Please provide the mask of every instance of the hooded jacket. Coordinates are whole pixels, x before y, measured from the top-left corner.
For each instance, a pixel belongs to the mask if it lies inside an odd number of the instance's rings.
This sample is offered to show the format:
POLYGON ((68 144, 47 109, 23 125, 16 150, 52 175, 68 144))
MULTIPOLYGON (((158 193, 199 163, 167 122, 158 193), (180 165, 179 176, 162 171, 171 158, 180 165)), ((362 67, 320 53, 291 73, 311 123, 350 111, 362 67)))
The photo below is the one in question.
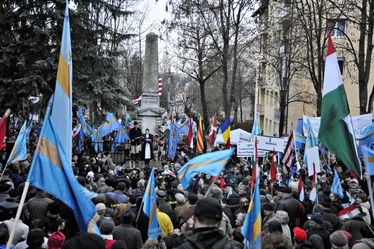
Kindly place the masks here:
POLYGON ((291 232, 288 224, 289 222, 289 217, 287 212, 280 210, 276 212, 276 220, 281 224, 282 228, 282 232, 284 236, 290 239, 290 241, 292 241, 291 232))
POLYGON ((191 235, 187 237, 185 242, 176 249, 236 249, 236 248, 224 233, 220 229, 216 228, 198 228, 200 229, 195 229, 191 235))

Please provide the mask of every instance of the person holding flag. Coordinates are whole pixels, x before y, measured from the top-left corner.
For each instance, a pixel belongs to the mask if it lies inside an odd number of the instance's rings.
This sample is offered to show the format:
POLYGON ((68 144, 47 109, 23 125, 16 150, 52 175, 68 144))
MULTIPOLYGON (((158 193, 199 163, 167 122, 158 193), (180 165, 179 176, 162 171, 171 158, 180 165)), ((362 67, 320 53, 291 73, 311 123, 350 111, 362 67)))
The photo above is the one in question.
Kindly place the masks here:
MULTIPOLYGON (((33 159, 23 191, 15 219, 15 223, 18 222, 24 205, 24 201, 30 184, 52 195, 69 207, 72 211, 79 229, 84 232, 99 233, 96 223, 96 211, 95 206, 87 192, 77 180, 74 174, 71 163, 72 153, 72 72, 73 69, 70 33, 70 28, 68 2, 66 3, 60 54, 57 72, 56 85, 54 93, 49 102, 33 159)), ((12 229, 8 241, 7 247, 9 249, 15 235, 16 229, 12 229)))

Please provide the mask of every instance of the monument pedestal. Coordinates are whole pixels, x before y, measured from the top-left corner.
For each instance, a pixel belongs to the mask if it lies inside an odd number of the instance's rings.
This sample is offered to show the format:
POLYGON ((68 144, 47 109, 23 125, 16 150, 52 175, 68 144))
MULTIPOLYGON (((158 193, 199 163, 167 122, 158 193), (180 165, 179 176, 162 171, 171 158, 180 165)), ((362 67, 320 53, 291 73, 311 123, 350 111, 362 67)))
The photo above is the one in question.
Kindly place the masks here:
POLYGON ((141 106, 138 110, 138 117, 140 117, 142 121, 142 131, 145 132, 145 129, 149 129, 151 134, 155 134, 157 131, 157 126, 160 125, 159 123, 161 119, 162 114, 165 112, 164 108, 159 107, 159 97, 157 92, 144 92, 142 95, 141 102, 141 106))
POLYGON ((144 64, 142 94, 141 102, 141 106, 138 110, 138 115, 142 120, 142 131, 144 132, 147 127, 150 131, 154 135, 157 130, 158 120, 164 112, 164 109, 160 107, 160 102, 158 94, 158 36, 154 33, 149 33, 146 37, 145 51, 144 64))

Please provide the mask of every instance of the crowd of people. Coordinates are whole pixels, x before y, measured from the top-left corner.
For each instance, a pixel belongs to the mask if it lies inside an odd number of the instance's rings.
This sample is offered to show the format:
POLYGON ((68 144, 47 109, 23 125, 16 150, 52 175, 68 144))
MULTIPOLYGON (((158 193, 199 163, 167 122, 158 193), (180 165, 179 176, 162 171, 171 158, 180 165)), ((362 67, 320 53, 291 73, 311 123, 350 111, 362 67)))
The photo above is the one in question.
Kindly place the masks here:
MULTIPOLYGON (((9 233, 15 228, 15 235, 11 243, 13 248, 19 249, 56 248, 129 249, 154 248, 192 248, 196 249, 247 248, 246 242, 241 231, 252 197, 252 189, 254 182, 252 178, 253 162, 233 156, 218 177, 201 174, 194 178, 188 189, 184 189, 177 179, 177 171, 195 154, 181 145, 178 149, 178 155, 174 161, 168 160, 158 150, 154 159, 153 141, 155 136, 146 131, 143 135, 139 124, 135 123, 129 134, 130 152, 130 160, 120 164, 114 163, 109 152, 92 154, 84 151, 80 155, 74 154, 72 160, 73 171, 79 183, 97 195, 91 200, 96 204, 97 224, 101 235, 80 232, 70 209, 56 198, 35 188, 31 188, 28 192, 20 220, 15 224, 15 216, 31 163, 37 139, 37 127, 31 134, 29 145, 30 156, 25 160, 8 164, 0 181, 0 249, 4 248, 9 239, 9 233), (158 240, 148 239, 148 217, 142 212, 142 200, 152 167, 156 170, 157 218, 161 233, 158 240)), ((309 198, 312 184, 300 157, 299 162, 301 166, 288 172, 282 165, 278 166, 277 181, 269 181, 271 153, 266 157, 259 160, 259 185, 260 189, 262 222, 261 226, 262 248, 267 249, 275 248, 279 249, 304 248, 316 249, 341 248, 365 249, 374 247, 374 239, 372 210, 366 178, 359 179, 354 175, 332 155, 324 162, 318 177, 318 201, 312 202, 309 198), (335 170, 338 174, 344 191, 343 199, 330 191, 335 170), (298 182, 299 177, 304 181, 305 199, 300 202, 298 182), (355 208, 342 214, 347 206, 355 208)), ((3 153, 0 162, 4 167, 8 155, 3 153)))

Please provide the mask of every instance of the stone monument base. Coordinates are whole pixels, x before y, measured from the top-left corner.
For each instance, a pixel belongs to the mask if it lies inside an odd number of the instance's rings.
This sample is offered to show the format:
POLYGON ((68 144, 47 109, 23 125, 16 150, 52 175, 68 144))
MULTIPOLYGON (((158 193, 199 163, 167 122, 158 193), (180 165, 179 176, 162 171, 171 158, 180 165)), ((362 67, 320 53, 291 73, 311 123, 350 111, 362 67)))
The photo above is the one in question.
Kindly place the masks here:
POLYGON ((142 121, 142 130, 144 134, 145 130, 145 129, 149 129, 151 134, 155 134, 157 131, 157 126, 161 124, 158 123, 161 121, 161 117, 164 112, 165 112, 164 108, 159 107, 159 98, 158 93, 148 92, 142 94, 141 102, 141 106, 138 110, 138 116, 142 121))

